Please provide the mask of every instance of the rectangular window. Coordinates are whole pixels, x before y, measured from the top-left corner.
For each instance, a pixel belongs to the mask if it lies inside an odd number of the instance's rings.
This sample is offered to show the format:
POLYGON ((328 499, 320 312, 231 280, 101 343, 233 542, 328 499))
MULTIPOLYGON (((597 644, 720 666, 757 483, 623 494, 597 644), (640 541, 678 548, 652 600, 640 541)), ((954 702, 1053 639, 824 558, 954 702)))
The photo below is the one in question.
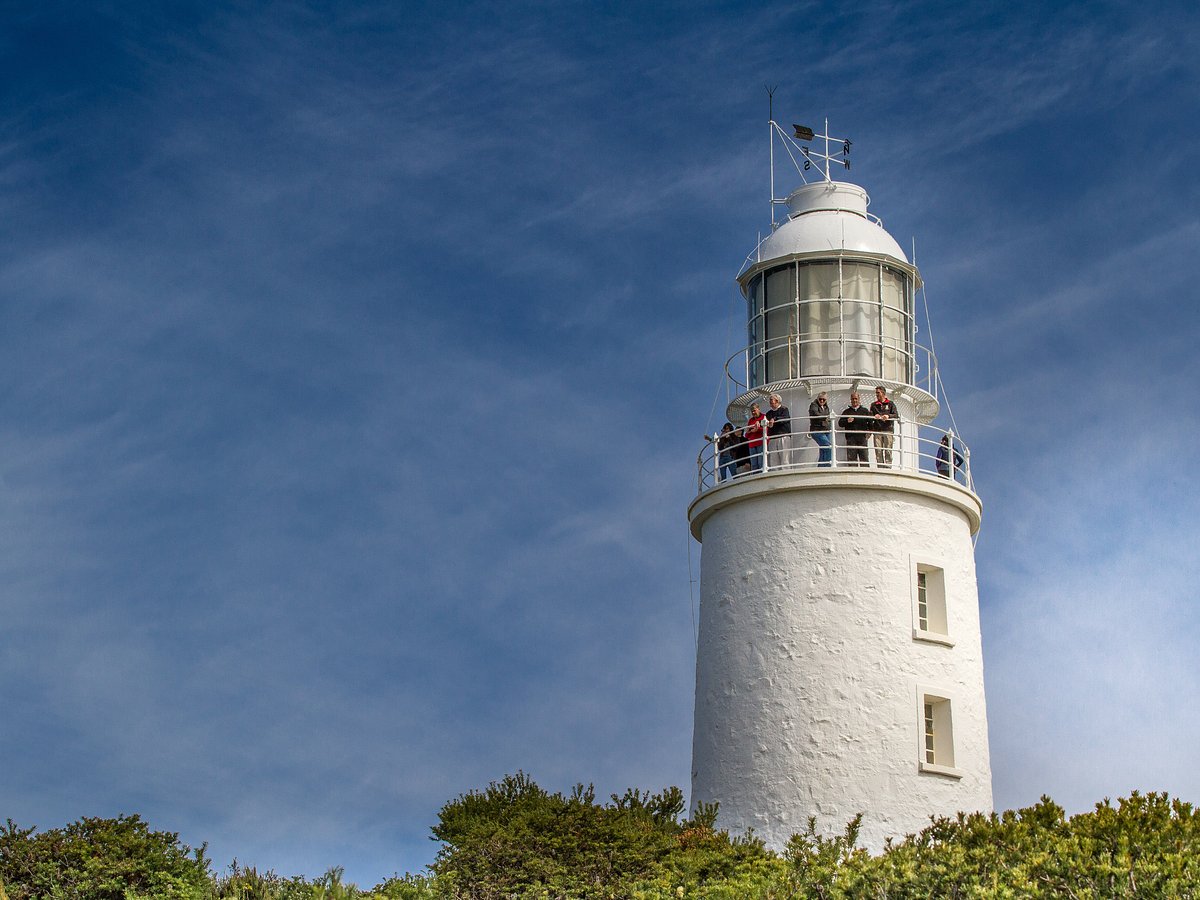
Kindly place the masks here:
POLYGON ((921 731, 922 735, 920 761, 921 771, 961 778, 962 772, 955 768, 955 748, 951 699, 941 693, 924 689, 920 691, 921 731))
POLYGON ((936 752, 934 718, 934 705, 927 701, 924 705, 924 715, 925 761, 930 764, 936 764, 936 752))
POLYGON ((911 562, 913 601, 913 638, 953 646, 948 627, 946 585, 944 569, 936 565, 913 558, 911 562))

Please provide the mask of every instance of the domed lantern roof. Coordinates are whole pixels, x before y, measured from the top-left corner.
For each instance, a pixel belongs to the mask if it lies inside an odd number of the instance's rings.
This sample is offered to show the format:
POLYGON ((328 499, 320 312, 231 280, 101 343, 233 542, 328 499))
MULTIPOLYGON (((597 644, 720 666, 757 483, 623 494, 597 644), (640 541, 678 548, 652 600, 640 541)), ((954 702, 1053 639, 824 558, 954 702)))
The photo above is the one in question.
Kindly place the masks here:
POLYGON ((757 263, 800 254, 835 251, 883 255, 904 263, 909 261, 899 245, 867 211, 869 200, 866 190, 856 185, 833 181, 822 181, 800 186, 785 199, 790 218, 764 240, 759 249, 757 263))

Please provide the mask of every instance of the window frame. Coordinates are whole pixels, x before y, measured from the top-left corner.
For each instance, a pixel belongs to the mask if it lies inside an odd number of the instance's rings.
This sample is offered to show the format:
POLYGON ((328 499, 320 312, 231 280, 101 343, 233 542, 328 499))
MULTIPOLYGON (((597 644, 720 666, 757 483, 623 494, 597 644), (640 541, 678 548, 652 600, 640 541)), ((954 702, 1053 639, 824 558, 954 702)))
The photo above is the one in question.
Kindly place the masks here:
POLYGON ((917 752, 918 772, 956 779, 962 778, 965 772, 960 768, 954 733, 954 709, 956 702, 952 693, 942 688, 918 684, 916 692, 917 752), (932 719, 932 728, 930 731, 928 719, 932 719), (934 747, 927 748, 931 741, 934 747), (933 754, 933 762, 928 758, 933 754))
POLYGON ((942 561, 924 554, 911 554, 910 559, 910 574, 912 617, 912 640, 954 647, 955 643, 950 626, 949 605, 946 588, 946 569, 942 561), (925 588, 926 626, 921 627, 921 588, 922 576, 924 576, 925 588))

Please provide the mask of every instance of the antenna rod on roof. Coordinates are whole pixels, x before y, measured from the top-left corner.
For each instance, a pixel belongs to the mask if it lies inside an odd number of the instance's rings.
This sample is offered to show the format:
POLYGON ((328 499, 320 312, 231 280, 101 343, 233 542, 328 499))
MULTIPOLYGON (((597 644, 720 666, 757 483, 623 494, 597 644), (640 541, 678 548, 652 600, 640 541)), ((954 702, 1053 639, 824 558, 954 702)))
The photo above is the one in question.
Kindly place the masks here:
POLYGON ((829 159, 829 132, 828 119, 826 116, 825 121, 825 132, 824 136, 825 148, 825 178, 826 182, 831 182, 829 159))
POLYGON ((773 95, 778 86, 768 87, 764 85, 769 97, 769 158, 770 180, 770 204, 772 233, 775 229, 774 163, 773 159, 775 123, 773 117, 773 95))

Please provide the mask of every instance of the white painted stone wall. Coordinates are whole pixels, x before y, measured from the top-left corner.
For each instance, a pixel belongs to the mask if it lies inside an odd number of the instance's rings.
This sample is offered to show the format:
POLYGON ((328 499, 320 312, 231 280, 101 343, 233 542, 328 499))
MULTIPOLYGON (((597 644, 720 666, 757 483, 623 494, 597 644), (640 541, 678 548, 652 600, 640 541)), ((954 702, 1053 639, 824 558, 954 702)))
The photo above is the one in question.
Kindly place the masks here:
POLYGON ((777 850, 814 815, 823 834, 839 832, 856 813, 864 813, 861 842, 876 852, 887 837, 901 837, 927 825, 930 815, 992 809, 992 800, 976 579, 968 519, 962 510, 931 493, 835 486, 752 495, 715 510, 702 524, 701 597, 691 803, 720 801, 719 825, 740 833, 751 827, 777 850), (924 751, 921 687, 951 698, 957 778, 920 770, 924 751), (915 640, 914 565, 921 560, 944 568, 950 645, 915 640))

